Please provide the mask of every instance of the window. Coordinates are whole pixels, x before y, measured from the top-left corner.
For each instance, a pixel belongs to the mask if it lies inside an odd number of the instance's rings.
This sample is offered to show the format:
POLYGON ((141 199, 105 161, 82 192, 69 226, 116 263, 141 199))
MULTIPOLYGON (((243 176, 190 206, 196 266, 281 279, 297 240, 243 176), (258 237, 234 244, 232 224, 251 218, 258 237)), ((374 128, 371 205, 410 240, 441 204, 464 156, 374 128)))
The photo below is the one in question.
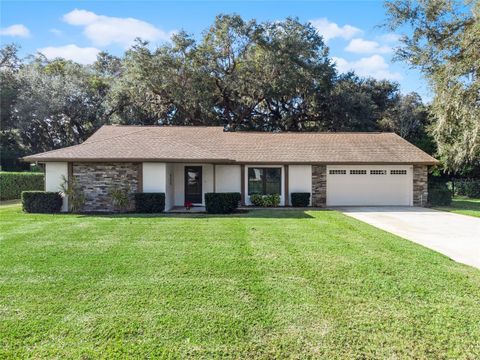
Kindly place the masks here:
POLYGON ((248 195, 256 194, 267 195, 272 194, 276 194, 281 195, 281 168, 248 168, 248 195))
POLYGON ((346 170, 329 170, 329 174, 332 175, 344 175, 346 174, 346 170))
POLYGON ((393 175, 405 175, 407 174, 407 170, 390 170, 390 174, 393 175))
POLYGON ((353 175, 366 175, 367 173, 367 171, 365 170, 350 170, 350 174, 353 175))
POLYGON ((387 171, 385 170, 370 170, 370 174, 373 175, 386 175, 387 173, 387 171))

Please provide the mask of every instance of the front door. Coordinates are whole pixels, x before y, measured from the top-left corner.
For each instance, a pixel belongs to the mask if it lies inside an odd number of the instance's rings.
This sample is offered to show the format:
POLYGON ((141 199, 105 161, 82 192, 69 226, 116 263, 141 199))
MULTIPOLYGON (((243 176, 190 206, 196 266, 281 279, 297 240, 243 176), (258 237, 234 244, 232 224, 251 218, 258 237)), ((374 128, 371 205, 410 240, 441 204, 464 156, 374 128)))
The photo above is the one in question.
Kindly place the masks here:
POLYGON ((185 166, 185 202, 191 202, 197 204, 202 204, 202 166, 185 166))

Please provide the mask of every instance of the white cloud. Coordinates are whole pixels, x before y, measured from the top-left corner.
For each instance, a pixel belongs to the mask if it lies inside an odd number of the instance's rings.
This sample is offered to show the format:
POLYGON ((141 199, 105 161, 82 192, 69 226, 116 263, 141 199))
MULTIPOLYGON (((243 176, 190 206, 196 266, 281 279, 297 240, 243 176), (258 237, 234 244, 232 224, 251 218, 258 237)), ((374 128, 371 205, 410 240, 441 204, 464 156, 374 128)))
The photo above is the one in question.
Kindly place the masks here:
POLYGON ((389 65, 381 55, 376 54, 369 57, 362 58, 356 61, 349 62, 343 58, 331 57, 336 64, 337 68, 339 72, 344 73, 350 71, 355 71, 355 73, 361 76, 368 77, 372 77, 376 79, 401 80, 402 78, 401 74, 397 72, 391 72, 389 69, 389 65))
POLYGON ((324 38, 326 42, 331 39, 340 37, 347 40, 353 37, 362 33, 362 30, 353 26, 349 25, 340 26, 333 22, 331 22, 326 18, 319 18, 321 19, 310 20, 310 22, 316 29, 324 38))
POLYGON ((75 25, 88 25, 93 23, 99 20, 100 16, 92 12, 85 10, 74 9, 74 10, 68 13, 63 16, 63 21, 67 22, 68 24, 75 25))
POLYGON ((85 47, 83 48, 73 44, 57 47, 46 47, 37 49, 37 51, 45 55, 49 59, 53 59, 59 57, 77 62, 81 64, 90 64, 95 61, 100 50, 96 48, 92 47, 85 47))
POLYGON ((125 47, 130 46, 138 36, 143 40, 151 41, 169 40, 171 34, 162 30, 147 22, 132 18, 123 18, 98 15, 92 12, 85 10, 76 9, 63 16, 63 21, 71 25, 80 26, 84 26, 84 34, 97 46, 107 46, 113 44, 118 44, 125 47))
POLYGON ((22 24, 15 24, 8 27, 0 29, 0 35, 5 36, 6 36, 30 37, 30 32, 28 28, 22 24))
POLYGON ((393 33, 387 33, 389 34, 385 34, 378 37, 381 41, 390 43, 394 43, 398 41, 400 41, 399 40, 401 36, 397 34, 393 33))
POLYGON ((391 47, 379 44, 378 42, 374 41, 365 40, 360 38, 352 39, 345 49, 346 51, 356 53, 362 53, 366 54, 371 53, 388 53, 392 51, 391 47))
POLYGON ((49 31, 56 36, 62 36, 63 34, 64 33, 60 30, 55 28, 51 28, 49 31))

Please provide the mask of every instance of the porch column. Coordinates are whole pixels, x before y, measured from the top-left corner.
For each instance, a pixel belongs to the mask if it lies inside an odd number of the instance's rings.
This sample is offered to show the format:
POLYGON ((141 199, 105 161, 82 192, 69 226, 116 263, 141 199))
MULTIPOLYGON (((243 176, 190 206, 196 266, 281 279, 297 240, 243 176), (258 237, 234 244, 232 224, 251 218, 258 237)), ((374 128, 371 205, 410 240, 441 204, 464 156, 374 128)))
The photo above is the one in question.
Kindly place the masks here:
POLYGON ((143 163, 138 163, 137 178, 137 191, 140 193, 144 192, 143 191, 143 163))
POLYGON ((216 193, 216 164, 213 164, 213 192, 216 193))
POLYGON ((241 164, 241 205, 244 206, 245 206, 245 165, 243 164, 241 164))
POLYGON ((289 165, 284 165, 284 206, 288 206, 290 205, 289 194, 289 165))

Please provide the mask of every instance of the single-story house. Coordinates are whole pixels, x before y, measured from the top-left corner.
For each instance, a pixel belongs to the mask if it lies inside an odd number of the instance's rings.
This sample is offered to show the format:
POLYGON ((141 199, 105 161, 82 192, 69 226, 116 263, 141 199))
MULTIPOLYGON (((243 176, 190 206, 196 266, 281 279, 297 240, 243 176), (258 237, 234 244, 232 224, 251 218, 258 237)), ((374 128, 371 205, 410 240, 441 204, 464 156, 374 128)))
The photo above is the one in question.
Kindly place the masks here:
MULTIPOLYGON (((242 205, 250 205, 250 194, 280 194, 282 206, 289 206, 292 192, 310 192, 311 207, 337 206, 397 205, 406 206, 422 206, 426 204, 428 191, 427 184, 428 166, 437 164, 437 160, 394 133, 329 133, 309 132, 305 133, 227 132, 221 127, 137 126, 111 126, 102 127, 82 144, 28 156, 23 160, 45 164, 45 191, 59 191, 63 178, 74 179, 85 195, 84 211, 112 211, 112 202, 109 196, 109 188, 114 184, 128 188, 130 192, 164 192, 166 197, 166 210, 183 205, 187 201, 197 205, 204 205, 204 194, 210 192, 240 192, 242 205)), ((68 199, 64 199, 64 210, 68 210, 68 199)))

